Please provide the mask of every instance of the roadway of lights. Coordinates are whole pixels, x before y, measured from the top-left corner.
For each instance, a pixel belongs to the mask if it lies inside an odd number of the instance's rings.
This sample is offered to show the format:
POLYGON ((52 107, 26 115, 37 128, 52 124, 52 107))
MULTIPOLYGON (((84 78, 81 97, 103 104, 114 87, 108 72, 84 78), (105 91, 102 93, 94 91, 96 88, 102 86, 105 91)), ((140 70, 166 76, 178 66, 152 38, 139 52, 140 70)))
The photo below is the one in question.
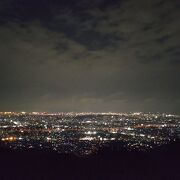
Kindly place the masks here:
POLYGON ((0 112, 0 138, 1 146, 14 149, 47 149, 56 151, 59 153, 72 153, 78 155, 83 156, 95 153, 105 146, 111 146, 112 142, 116 143, 118 148, 120 143, 122 148, 126 148, 129 150, 135 149, 145 151, 176 140, 180 138, 180 116, 164 113, 144 113, 140 112, 130 113, 88 113, 90 112, 82 113, 57 113, 35 112, 0 112))

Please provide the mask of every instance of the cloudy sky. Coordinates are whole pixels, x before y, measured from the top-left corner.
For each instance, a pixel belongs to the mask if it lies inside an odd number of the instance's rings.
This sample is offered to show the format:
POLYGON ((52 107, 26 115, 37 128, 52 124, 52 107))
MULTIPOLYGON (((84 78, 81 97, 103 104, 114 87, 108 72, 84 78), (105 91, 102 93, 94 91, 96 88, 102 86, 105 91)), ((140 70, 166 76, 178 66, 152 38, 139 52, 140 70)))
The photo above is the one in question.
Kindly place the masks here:
POLYGON ((37 0, 0 0, 0 111, 96 111, 104 112, 111 111, 115 112, 134 111, 149 111, 172 112, 180 113, 180 0, 37 0))

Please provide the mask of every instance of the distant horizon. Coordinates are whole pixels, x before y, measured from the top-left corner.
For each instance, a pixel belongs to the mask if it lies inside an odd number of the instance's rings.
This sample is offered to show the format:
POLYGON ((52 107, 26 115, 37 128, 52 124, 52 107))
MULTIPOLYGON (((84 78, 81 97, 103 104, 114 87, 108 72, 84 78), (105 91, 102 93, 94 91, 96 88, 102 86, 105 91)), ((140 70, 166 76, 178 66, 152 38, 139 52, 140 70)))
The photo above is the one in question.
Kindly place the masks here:
POLYGON ((92 114, 90 113, 95 114, 126 114, 126 113, 138 115, 143 114, 162 114, 175 115, 179 115, 180 113, 171 112, 167 112, 151 111, 115 111, 117 112, 113 111, 103 111, 105 112, 101 111, 0 111, 0 115, 2 113, 8 113, 6 114, 15 113, 20 113, 24 114, 29 113, 42 113, 46 114, 45 113, 49 114, 58 113, 65 113, 69 114, 67 113, 83 114, 81 113, 88 114, 92 114))

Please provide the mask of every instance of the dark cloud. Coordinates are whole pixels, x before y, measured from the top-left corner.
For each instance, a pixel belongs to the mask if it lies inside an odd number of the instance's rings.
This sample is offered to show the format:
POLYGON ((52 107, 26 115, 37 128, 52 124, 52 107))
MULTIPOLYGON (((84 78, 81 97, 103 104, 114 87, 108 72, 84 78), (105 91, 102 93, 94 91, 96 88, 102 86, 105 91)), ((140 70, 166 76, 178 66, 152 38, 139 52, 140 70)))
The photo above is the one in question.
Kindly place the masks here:
POLYGON ((139 0, 135 1, 131 0, 115 0, 111 1, 101 0, 81 0, 77 2, 77 0, 43 0, 39 1, 29 0, 25 1, 19 0, 2 0, 0 4, 0 79, 1 83, 0 96, 0 110, 55 111, 164 111, 179 112, 180 102, 180 85, 179 81, 180 69, 180 56, 179 51, 180 43, 180 18, 179 9, 180 5, 178 1, 158 0, 147 1, 139 0))

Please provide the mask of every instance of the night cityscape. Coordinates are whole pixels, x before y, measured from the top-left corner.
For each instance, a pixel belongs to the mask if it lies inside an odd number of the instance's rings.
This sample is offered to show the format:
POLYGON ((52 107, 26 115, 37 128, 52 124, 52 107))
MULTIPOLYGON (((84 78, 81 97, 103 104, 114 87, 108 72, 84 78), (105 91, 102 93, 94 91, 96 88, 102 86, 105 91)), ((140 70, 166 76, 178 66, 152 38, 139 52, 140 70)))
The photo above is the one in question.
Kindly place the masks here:
POLYGON ((136 149, 140 151, 147 151, 151 149, 180 139, 180 116, 163 113, 164 114, 156 113, 143 113, 139 112, 135 113, 57 113, 35 112, 30 113, 22 112, 18 113, 14 112, 0 112, 0 131, 1 145, 14 149, 29 149, 33 148, 42 149, 48 149, 56 151, 59 153, 63 153, 74 154, 78 156, 84 156, 96 153, 105 146, 109 146, 109 143, 113 141, 117 143, 117 147, 115 148, 120 148, 118 142, 120 142, 123 148, 130 150, 136 149))
POLYGON ((180 65, 180 0, 0 0, 0 180, 117 180, 180 180, 180 65))

